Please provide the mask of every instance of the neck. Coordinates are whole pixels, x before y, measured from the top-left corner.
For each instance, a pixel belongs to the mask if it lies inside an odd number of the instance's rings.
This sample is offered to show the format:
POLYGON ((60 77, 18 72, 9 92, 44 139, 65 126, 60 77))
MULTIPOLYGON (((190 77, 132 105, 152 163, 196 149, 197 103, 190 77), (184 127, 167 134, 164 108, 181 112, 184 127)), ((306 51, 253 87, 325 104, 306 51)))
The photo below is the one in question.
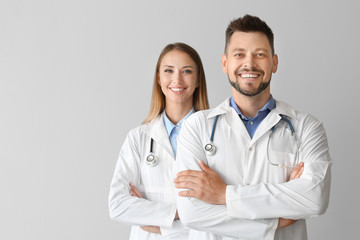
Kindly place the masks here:
POLYGON ((192 103, 188 104, 177 104, 175 103, 171 104, 167 103, 165 108, 166 114, 169 119, 172 123, 176 125, 177 123, 187 115, 192 108, 193 107, 192 103))
POLYGON ((235 102, 239 108, 242 114, 243 114, 248 117, 254 117, 256 116, 258 111, 269 101, 270 97, 270 88, 266 89, 261 93, 255 96, 246 96, 242 94, 239 93, 236 89, 232 88, 233 97, 235 102))

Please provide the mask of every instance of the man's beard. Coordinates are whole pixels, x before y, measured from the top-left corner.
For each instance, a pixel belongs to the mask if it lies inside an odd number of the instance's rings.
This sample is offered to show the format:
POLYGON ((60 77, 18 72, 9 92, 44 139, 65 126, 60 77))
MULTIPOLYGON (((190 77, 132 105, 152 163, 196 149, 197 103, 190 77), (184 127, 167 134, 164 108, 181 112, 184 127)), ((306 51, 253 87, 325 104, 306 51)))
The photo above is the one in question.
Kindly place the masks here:
POLYGON ((268 82, 261 82, 259 87, 253 91, 247 91, 241 88, 238 82, 232 82, 229 77, 229 75, 228 74, 228 79, 232 87, 233 87, 241 94, 242 94, 246 96, 255 96, 259 94, 263 91, 269 86, 271 79, 271 77, 268 82))

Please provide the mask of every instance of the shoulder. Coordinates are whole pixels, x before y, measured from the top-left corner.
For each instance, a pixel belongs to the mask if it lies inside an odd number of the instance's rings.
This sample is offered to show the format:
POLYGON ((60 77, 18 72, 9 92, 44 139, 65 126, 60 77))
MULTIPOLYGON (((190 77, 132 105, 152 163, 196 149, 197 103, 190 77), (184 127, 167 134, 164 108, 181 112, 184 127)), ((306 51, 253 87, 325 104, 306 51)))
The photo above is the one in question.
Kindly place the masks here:
POLYGON ((147 123, 142 124, 130 130, 127 135, 127 138, 134 140, 143 138, 147 135, 151 135, 151 132, 154 131, 161 120, 159 119, 161 118, 159 115, 158 117, 147 123))
POLYGON ((311 114, 298 111, 293 108, 288 104, 282 101, 276 101, 276 107, 278 110, 280 114, 285 114, 285 115, 290 117, 293 121, 293 122, 299 130, 299 131, 304 132, 312 131, 317 130, 324 131, 324 129, 321 121, 311 114))
POLYGON ((228 114, 231 110, 230 104, 229 103, 229 99, 231 98, 227 98, 227 99, 214 108, 209 109, 205 110, 198 111, 190 116, 187 120, 190 123, 206 124, 208 122, 212 122, 215 117, 219 115, 223 115, 228 114))

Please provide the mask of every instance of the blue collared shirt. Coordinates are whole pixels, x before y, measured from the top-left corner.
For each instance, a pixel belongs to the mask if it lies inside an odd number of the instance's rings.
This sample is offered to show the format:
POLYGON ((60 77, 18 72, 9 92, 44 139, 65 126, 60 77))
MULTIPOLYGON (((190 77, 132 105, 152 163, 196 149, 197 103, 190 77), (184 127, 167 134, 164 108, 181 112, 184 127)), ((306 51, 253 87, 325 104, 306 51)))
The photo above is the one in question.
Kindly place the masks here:
POLYGON ((272 110, 276 107, 276 103, 273 97, 271 96, 269 100, 264 106, 263 108, 259 110, 256 116, 252 118, 251 117, 247 117, 243 115, 238 107, 235 102, 233 97, 231 97, 230 102, 230 106, 234 108, 237 113, 242 120, 251 138, 253 138, 254 135, 257 129, 260 124, 266 117, 269 113, 272 110))
POLYGON ((181 126, 184 120, 190 116, 191 114, 195 112, 195 110, 193 107, 188 114, 183 118, 175 125, 170 121, 165 112, 164 110, 163 114, 164 124, 167 131, 172 148, 173 149, 174 157, 176 157, 177 149, 177 142, 176 138, 179 134, 179 132, 181 128, 181 126))

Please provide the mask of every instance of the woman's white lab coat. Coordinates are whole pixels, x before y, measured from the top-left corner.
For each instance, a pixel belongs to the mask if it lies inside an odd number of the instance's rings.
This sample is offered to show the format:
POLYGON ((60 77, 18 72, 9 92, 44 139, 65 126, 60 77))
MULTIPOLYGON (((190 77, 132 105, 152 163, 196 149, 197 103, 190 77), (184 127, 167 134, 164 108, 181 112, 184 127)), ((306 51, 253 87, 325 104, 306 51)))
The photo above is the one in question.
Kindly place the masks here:
POLYGON ((226 205, 212 205, 193 198, 178 197, 178 211, 183 223, 191 228, 213 233, 200 232, 191 230, 189 239, 263 239, 302 240, 307 239, 305 219, 323 214, 328 206, 330 187, 330 169, 332 162, 329 155, 326 135, 322 124, 312 116, 297 112, 285 103, 277 101, 276 106, 261 123, 252 139, 250 137, 244 125, 236 112, 230 105, 229 99, 214 109, 195 113, 184 122, 177 142, 178 146, 177 162, 178 172, 187 169, 200 170, 200 160, 204 160, 211 168, 217 172, 228 185, 226 191, 226 205), (301 178, 287 182, 292 169, 285 169, 271 165, 267 159, 267 145, 271 129, 275 124, 279 128, 271 139, 272 143, 277 143, 278 149, 270 147, 268 155, 275 159, 285 158, 291 161, 295 159, 296 148, 291 143, 291 136, 285 121, 280 121, 280 114, 286 115, 294 127, 299 144, 299 160, 304 162, 305 166, 301 178), (214 120, 216 115, 220 115, 217 123, 213 142, 217 149, 215 155, 209 156, 205 154, 204 147, 209 141, 214 120), (300 219, 294 224, 282 229, 276 230, 279 217, 291 219, 300 219))
POLYGON ((109 209, 111 218, 117 221, 133 225, 131 231, 130 239, 138 240, 173 239, 187 239, 188 235, 188 229, 183 226, 180 220, 173 220, 177 211, 175 192, 173 182, 175 170, 175 161, 168 135, 164 126, 163 116, 161 113, 158 117, 149 123, 138 127, 130 131, 121 149, 119 157, 111 184, 109 196, 109 209), (152 137, 154 141, 153 146, 153 153, 158 159, 158 164, 152 167, 147 165, 145 160, 150 151, 150 143, 152 137), (162 235, 147 232, 142 230, 139 226, 147 225, 160 226, 162 235), (144 199, 131 196, 129 185, 130 181, 143 195, 144 199))

